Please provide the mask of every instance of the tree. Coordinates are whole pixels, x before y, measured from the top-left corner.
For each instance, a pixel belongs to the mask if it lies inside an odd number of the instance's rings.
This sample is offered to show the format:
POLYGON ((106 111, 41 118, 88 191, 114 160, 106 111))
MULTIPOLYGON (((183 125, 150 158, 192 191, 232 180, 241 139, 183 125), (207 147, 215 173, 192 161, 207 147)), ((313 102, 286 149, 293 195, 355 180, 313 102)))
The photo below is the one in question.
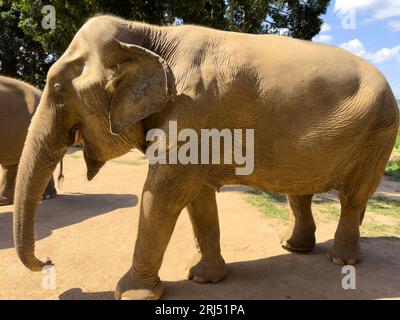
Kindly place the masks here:
MULTIPOLYGON (((321 15, 325 14, 330 0, 190 0, 122 0, 15 0, 12 4, 1 8, 1 15, 5 14, 13 23, 3 25, 11 42, 14 33, 23 37, 25 45, 21 46, 30 52, 30 56, 37 54, 36 61, 42 59, 40 63, 33 63, 17 50, 8 50, 6 45, 1 52, 0 59, 2 64, 6 56, 19 61, 15 70, 5 69, 1 72, 28 79, 32 79, 32 73, 43 84, 49 63, 53 62, 65 51, 74 35, 87 19, 99 13, 116 15, 127 19, 141 21, 161 25, 169 25, 177 22, 197 24, 224 30, 237 31, 248 33, 277 33, 303 39, 310 39, 319 33, 322 23, 321 15), (43 6, 48 4, 53 5, 56 10, 56 30, 42 29, 41 22, 44 16, 41 12, 43 6), (37 70, 30 70, 28 66, 41 66, 44 60, 44 65, 37 70)), ((16 47, 21 47, 19 42, 16 47)), ((8 61, 7 65, 13 65, 8 61)))
POLYGON ((46 74, 53 61, 53 57, 45 52, 41 43, 35 40, 29 35, 24 33, 22 29, 18 27, 20 12, 13 6, 9 3, 2 2, 0 6, 0 73, 14 77, 21 78, 30 83, 38 86, 42 85, 46 74))

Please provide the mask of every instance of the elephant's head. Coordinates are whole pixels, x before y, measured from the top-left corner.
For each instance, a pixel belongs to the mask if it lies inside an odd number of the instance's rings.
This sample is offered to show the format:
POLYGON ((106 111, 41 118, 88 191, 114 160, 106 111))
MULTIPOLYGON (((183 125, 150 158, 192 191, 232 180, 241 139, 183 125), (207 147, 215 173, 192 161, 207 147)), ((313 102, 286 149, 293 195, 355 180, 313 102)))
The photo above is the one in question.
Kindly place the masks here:
POLYGON ((144 149, 144 131, 141 120, 153 113, 161 111, 175 95, 175 81, 167 62, 155 53, 141 46, 150 41, 146 38, 152 27, 126 22, 117 18, 105 17, 97 17, 87 22, 76 35, 66 51, 48 72, 46 85, 37 111, 32 121, 20 162, 16 185, 15 200, 14 231, 15 246, 19 257, 26 267, 34 271, 40 271, 44 264, 34 256, 34 226, 36 211, 43 191, 57 164, 78 135, 82 138, 88 179, 92 179, 106 161, 124 154, 133 147, 144 149))

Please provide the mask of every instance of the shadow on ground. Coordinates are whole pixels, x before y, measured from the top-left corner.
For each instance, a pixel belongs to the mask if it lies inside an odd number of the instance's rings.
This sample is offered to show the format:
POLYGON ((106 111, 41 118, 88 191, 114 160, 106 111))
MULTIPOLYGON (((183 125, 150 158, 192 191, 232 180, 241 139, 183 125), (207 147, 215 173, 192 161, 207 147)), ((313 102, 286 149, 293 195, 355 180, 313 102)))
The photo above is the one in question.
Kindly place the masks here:
MULTIPOLYGON (((377 238, 362 238, 362 245, 364 256, 364 262, 356 266, 356 290, 343 290, 341 283, 345 274, 341 274, 342 268, 329 262, 326 256, 326 252, 332 241, 319 243, 313 252, 306 254, 285 254, 257 260, 228 263, 229 273, 227 279, 217 284, 197 284, 187 280, 177 281, 164 281, 165 289, 164 299, 373 299, 400 298, 400 238, 394 237, 379 237, 377 238)), ((113 292, 84 292, 79 288, 73 288, 61 294, 58 298, 68 300, 89 299, 113 299, 113 292)))
MULTIPOLYGON (((35 235, 37 240, 43 239, 51 234, 53 230, 78 223, 92 217, 104 214, 116 209, 136 206, 138 202, 137 196, 129 194, 91 194, 71 193, 57 196, 56 198, 44 201, 40 205, 38 212, 35 235)), ((0 249, 4 249, 14 247, 13 240, 13 216, 12 212, 0 213, 0 249)))

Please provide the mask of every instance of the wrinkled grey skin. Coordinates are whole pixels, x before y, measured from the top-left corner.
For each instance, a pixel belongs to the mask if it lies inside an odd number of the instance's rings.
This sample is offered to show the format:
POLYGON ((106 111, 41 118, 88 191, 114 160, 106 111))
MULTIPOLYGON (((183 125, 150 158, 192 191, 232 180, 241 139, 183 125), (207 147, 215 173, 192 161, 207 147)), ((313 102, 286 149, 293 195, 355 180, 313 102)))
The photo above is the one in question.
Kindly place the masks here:
POLYGON ((377 187, 394 144, 399 123, 397 106, 390 88, 382 75, 368 63, 338 48, 277 36, 232 33, 192 26, 170 27, 156 27, 105 16, 89 20, 79 31, 64 54, 51 68, 39 107, 30 127, 17 179, 14 228, 15 245, 19 258, 31 270, 40 271, 44 264, 34 255, 34 224, 38 201, 53 170, 78 133, 82 138, 89 180, 93 178, 105 162, 135 147, 144 152, 149 145, 143 138, 152 127, 167 130, 169 121, 177 120, 178 129, 191 128, 199 133, 202 128, 255 129, 254 153, 255 171, 247 176, 235 176, 235 165, 150 165, 141 200, 139 228, 131 267, 118 283, 115 294, 117 299, 158 299, 164 290, 157 274, 180 211, 187 206, 192 223, 199 252, 189 271, 189 277, 197 282, 218 282, 226 276, 225 264, 220 252, 219 229, 215 190, 226 184, 242 184, 287 194, 290 205, 290 228, 282 240, 282 245, 293 250, 310 250, 315 244, 315 225, 311 210, 311 195, 334 189, 338 190, 342 211, 334 242, 328 254, 333 262, 351 264, 360 262, 359 227, 368 199, 377 187))
MULTIPOLYGON (((19 161, 31 119, 39 103, 41 92, 34 87, 22 81, 0 75, 0 162, 2 174, 0 182, 0 205, 9 205, 13 203, 14 195, 15 183, 19 161)), ((57 194, 52 177, 44 192, 43 197, 45 199, 54 198, 57 194)))

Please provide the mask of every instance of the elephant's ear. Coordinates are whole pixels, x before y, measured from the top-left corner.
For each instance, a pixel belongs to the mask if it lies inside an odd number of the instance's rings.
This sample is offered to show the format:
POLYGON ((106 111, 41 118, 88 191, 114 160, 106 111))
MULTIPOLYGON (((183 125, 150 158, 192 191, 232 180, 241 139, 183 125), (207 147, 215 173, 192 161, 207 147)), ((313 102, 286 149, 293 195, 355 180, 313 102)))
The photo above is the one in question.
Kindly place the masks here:
POLYGON ((116 67, 113 74, 107 83, 106 90, 111 94, 111 102, 109 114, 111 133, 118 134, 134 123, 143 119, 149 115, 160 111, 176 96, 175 79, 169 66, 165 60, 155 53, 140 46, 118 42, 118 50, 122 51, 117 55, 120 62, 116 67))

